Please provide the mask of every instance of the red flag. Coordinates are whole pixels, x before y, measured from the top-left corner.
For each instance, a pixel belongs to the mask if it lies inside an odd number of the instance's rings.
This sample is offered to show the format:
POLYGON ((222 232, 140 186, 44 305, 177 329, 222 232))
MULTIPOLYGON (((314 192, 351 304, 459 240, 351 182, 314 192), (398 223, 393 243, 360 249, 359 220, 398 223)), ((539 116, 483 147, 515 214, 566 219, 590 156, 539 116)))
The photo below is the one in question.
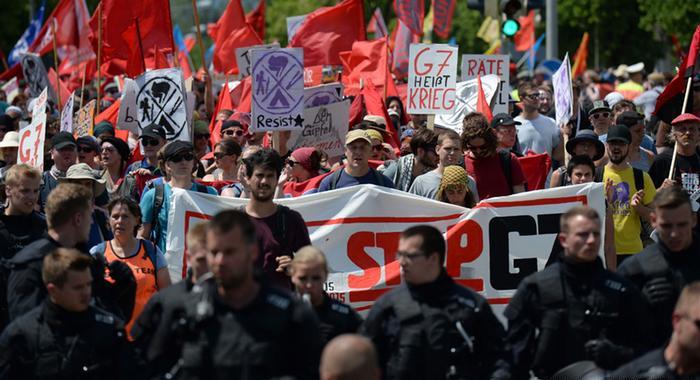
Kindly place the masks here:
POLYGON ((588 32, 585 32, 583 36, 579 46, 575 54, 574 59, 574 63, 572 67, 572 78, 575 78, 581 75, 586 71, 587 67, 588 47, 589 37, 588 32))
POLYGON ((515 49, 518 51, 526 51, 533 47, 535 42, 535 21, 534 19, 535 15, 534 10, 530 10, 527 16, 519 17, 518 21, 521 27, 519 31, 514 35, 515 49))
POLYGON ((434 5, 434 23, 433 30, 436 35, 444 39, 450 38, 449 36, 456 0, 435 0, 434 5))
POLYGON ((37 54, 42 55, 46 54, 52 51, 53 47, 53 28, 56 32, 56 42, 59 58, 61 60, 70 60, 72 65, 76 66, 80 63, 95 57, 92 47, 89 40, 89 15, 87 6, 84 0, 60 0, 48 18, 32 44, 28 50, 37 54), (55 23, 54 27, 50 24, 55 23))
POLYGON ((117 99, 114 103, 97 115, 96 115, 94 119, 94 123, 96 124, 102 121, 108 121, 112 123, 112 125, 117 126, 117 122, 119 107, 120 109, 121 99, 117 99))
POLYGON ((518 159, 527 183, 528 190, 535 190, 544 189, 549 171, 551 166, 551 158, 547 153, 537 154, 530 151, 523 157, 519 157, 518 159))
POLYGON ((154 47, 155 55, 154 65, 154 69, 159 69, 170 68, 171 66, 167 58, 162 49, 157 48, 159 47, 154 47))
MULTIPOLYGON (((212 116, 209 127, 210 133, 210 142, 212 147, 221 140, 221 128, 222 120, 216 120, 217 116, 220 111, 225 109, 232 110, 233 106, 231 98, 231 91, 228 86, 228 83, 225 83, 224 86, 220 92, 218 101, 213 115, 212 116)), ((242 83, 237 86, 237 87, 241 87, 242 83)))
POLYGON ((412 32, 420 36, 423 34, 423 24, 425 8, 424 0, 394 0, 394 8, 397 18, 403 22, 412 32))
MULTIPOLYGON (((169 0, 132 1, 128 0, 102 0, 99 5, 102 9, 102 47, 101 64, 102 72, 109 77, 121 74, 126 71, 127 63, 131 56, 133 47, 126 43, 123 35, 126 30, 134 24, 133 20, 138 19, 141 39, 141 46, 148 47, 157 46, 167 53, 174 52, 173 36, 169 0)), ((98 12, 97 10, 90 21, 92 32, 90 39, 96 49, 98 38, 98 12)), ((146 67, 153 67, 154 53, 151 49, 143 53, 145 54, 146 67)))
POLYGON ((226 9, 210 32, 215 44, 213 59, 213 64, 216 71, 231 74, 238 74, 238 69, 235 57, 235 52, 236 48, 262 44, 262 41, 253 29, 246 21, 243 9, 239 0, 231 0, 226 9))
POLYGON ((288 46, 293 47, 302 47, 304 51, 304 66, 325 65, 342 65, 339 55, 340 52, 351 50, 354 41, 366 40, 363 7, 362 0, 344 0, 336 6, 323 8, 310 13, 294 35, 288 46))
POLYGON ((388 140, 385 136, 385 141, 395 148, 400 147, 400 136, 398 131, 394 127, 390 120, 385 103, 381 95, 376 90, 371 80, 369 78, 362 89, 362 96, 364 100, 364 104, 368 115, 373 115, 382 116, 386 122, 388 131, 391 136, 388 140))
POLYGON ((135 78, 146 71, 145 62, 145 57, 142 53, 141 39, 138 33, 139 28, 137 28, 136 21, 134 20, 131 25, 126 28, 122 34, 123 41, 129 46, 129 58, 127 62, 125 71, 127 75, 132 78, 135 78))
POLYGON ((266 9, 265 0, 258 0, 258 4, 256 8, 252 11, 246 15, 246 21, 255 31, 260 38, 260 39, 264 39, 265 33, 265 11, 266 9))
POLYGON ((482 113, 487 119, 489 123, 493 120, 493 115, 489 104, 486 98, 485 93, 483 89, 481 80, 479 75, 478 77, 477 75, 478 91, 477 101, 476 108, 477 112, 482 113))
POLYGON ((360 91, 360 82, 370 79, 377 88, 377 91, 382 92, 386 82, 391 79, 388 70, 388 53, 387 38, 385 37, 380 39, 371 41, 358 41, 353 44, 347 62, 344 62, 343 72, 348 74, 343 75, 342 80, 345 87, 345 94, 351 96, 357 95, 360 91))
POLYGON ((410 43, 416 43, 420 41, 420 36, 412 32, 401 20, 397 20, 397 24, 393 32, 392 32, 390 48, 393 53, 391 58, 392 62, 391 70, 398 80, 406 79, 408 75, 409 51, 410 43))
POLYGON ((71 92, 67 89, 64 83, 57 76, 56 71, 51 66, 47 73, 48 78, 51 85, 58 95, 59 91, 62 104, 63 105, 65 104, 70 96, 71 92), (57 81, 58 78, 58 82, 57 81))
POLYGON ((380 8, 378 6, 374 12, 372 17, 369 22, 367 26, 367 32, 374 33, 375 39, 379 39, 388 35, 388 29, 385 22, 380 8))
MULTIPOLYGON (((679 70, 677 74, 658 97, 654 114, 669 125, 673 119, 682 113, 682 107, 688 78, 700 72, 697 66, 700 62, 698 58, 698 52, 700 52, 700 25, 698 25, 694 33, 689 49, 688 54, 679 66, 679 70)), ((693 96, 689 96, 687 110, 692 111, 697 105, 693 105, 693 96)))

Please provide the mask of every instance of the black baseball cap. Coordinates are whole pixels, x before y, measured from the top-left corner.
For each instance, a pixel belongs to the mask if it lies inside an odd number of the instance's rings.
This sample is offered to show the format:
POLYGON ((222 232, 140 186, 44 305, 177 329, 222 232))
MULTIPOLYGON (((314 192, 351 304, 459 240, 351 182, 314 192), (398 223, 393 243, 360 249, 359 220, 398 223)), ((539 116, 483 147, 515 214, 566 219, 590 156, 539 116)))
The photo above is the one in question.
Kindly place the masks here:
POLYGON ((194 152, 194 148, 191 143, 179 140, 176 140, 169 143, 164 147, 163 156, 166 161, 173 157, 174 157, 180 153, 189 152, 194 152))
POLYGON ((516 121, 509 115, 505 113, 499 113, 494 116, 490 127, 495 128, 499 126, 506 125, 521 125, 521 122, 517 121, 516 121))
POLYGON ((152 124, 142 129, 141 136, 140 134, 139 138, 147 137, 156 138, 160 138, 164 140, 166 139, 166 132, 164 128, 158 125, 152 124))
POLYGON ((76 141, 74 137, 70 132, 63 131, 54 135, 51 139, 52 147, 58 150, 68 146, 78 147, 76 141))
POLYGON ((627 144, 629 144, 631 140, 631 134, 627 126, 618 124, 611 127, 608 132, 607 137, 607 142, 617 141, 621 141, 627 144))
POLYGON ((223 131, 227 129, 235 127, 244 128, 242 123, 236 120, 227 120, 223 122, 221 127, 221 131, 223 131))
POLYGON ((616 118, 616 123, 624 125, 628 127, 633 127, 639 124, 645 118, 641 114, 635 111, 625 111, 616 118))

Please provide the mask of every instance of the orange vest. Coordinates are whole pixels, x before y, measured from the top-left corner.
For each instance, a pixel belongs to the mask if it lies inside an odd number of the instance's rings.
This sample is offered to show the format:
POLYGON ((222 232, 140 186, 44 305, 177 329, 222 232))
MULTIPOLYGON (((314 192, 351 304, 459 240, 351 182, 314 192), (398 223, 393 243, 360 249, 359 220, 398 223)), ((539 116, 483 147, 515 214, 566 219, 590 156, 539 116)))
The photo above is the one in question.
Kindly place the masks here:
MULTIPOLYGON (((106 242, 104 256, 108 263, 118 259, 128 265, 134 275, 137 285, 134 306, 130 320, 125 328, 131 340, 130 332, 134 322, 140 314, 151 296, 158 291, 156 279, 156 270, 155 263, 148 257, 143 240, 139 239, 139 248, 137 253, 131 257, 125 258, 118 257, 114 252, 112 248, 112 241, 106 242)), ((108 281, 113 282, 113 281, 106 272, 105 277, 108 281)))

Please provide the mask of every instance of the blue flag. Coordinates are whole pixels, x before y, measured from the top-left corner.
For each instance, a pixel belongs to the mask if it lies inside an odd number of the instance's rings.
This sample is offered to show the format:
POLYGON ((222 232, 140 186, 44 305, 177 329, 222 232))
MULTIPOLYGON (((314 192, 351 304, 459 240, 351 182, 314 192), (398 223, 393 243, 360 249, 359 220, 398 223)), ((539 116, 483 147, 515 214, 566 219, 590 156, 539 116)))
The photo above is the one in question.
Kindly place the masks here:
POLYGON ((529 50, 527 54, 529 54, 528 61, 528 66, 530 71, 532 72, 534 68, 536 61, 536 55, 542 43, 545 38, 546 33, 543 33, 537 40, 531 49, 532 50, 529 50))
POLYGON ((19 62, 22 54, 27 52, 28 48, 34 41, 43 24, 45 5, 45 0, 42 0, 41 5, 35 14, 34 18, 29 25, 8 55, 8 62, 9 66, 12 66, 19 62))
POLYGON ((184 37, 179 26, 179 25, 176 24, 173 29, 174 43, 178 46, 178 50, 184 53, 185 53, 185 55, 189 56, 189 54, 186 48, 184 37))

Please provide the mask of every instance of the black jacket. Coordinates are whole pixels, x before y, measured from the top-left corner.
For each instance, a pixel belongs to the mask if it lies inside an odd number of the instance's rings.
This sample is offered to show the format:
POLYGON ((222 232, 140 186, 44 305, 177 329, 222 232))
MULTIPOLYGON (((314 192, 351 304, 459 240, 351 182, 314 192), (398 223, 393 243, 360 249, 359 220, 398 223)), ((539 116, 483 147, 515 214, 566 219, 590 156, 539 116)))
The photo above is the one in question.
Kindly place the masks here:
POLYGON ((417 286, 401 285, 378 299, 373 306, 362 328, 364 334, 374 342, 385 379, 462 379, 467 378, 484 379, 507 378, 509 368, 504 347, 504 329, 493 313, 486 299, 471 290, 457 284, 443 271, 434 282, 417 286), (448 376, 454 366, 452 378, 448 376))
POLYGON ((700 380, 700 373, 696 373, 691 375, 679 376, 674 370, 670 368, 664 357, 664 352, 665 348, 661 348, 652 351, 622 366, 610 374, 606 379, 613 380, 627 380, 631 379, 648 380, 700 380))
POLYGON ((319 320, 320 324, 321 339, 324 346, 331 340, 337 336, 342 334, 353 333, 357 332, 363 321, 362 317, 350 306, 339 301, 331 298, 326 294, 324 294, 324 302, 319 306, 313 308, 319 320))
POLYGON ((127 344, 122 321, 113 315, 99 308, 91 307, 85 312, 77 313, 69 312, 47 300, 10 324, 0 337, 0 379, 97 379, 101 380, 120 379, 138 379, 137 363, 127 344))

